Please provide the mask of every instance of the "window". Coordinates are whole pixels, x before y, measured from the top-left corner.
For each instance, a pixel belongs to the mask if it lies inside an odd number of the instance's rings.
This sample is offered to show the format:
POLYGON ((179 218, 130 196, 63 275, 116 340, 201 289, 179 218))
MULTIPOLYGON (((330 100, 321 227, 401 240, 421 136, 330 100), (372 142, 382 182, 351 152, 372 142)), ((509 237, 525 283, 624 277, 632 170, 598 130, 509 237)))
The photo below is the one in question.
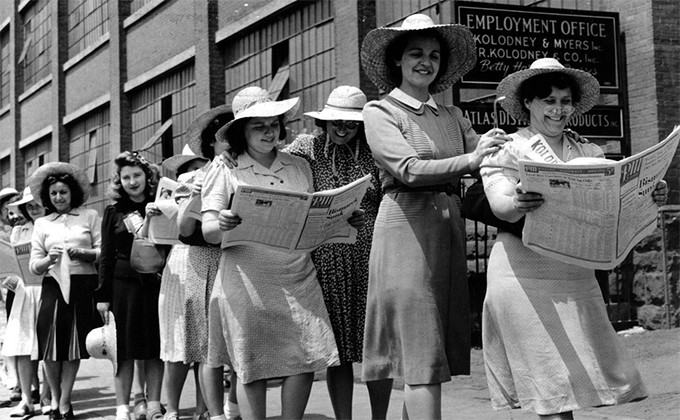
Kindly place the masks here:
POLYGON ((131 0, 130 13, 133 14, 145 6, 147 4, 154 0, 131 0))
POLYGON ((35 170, 46 162, 51 149, 51 135, 41 140, 35 142, 23 149, 25 166, 25 179, 31 176, 35 170))
POLYGON ((0 160, 0 188, 10 187, 11 169, 10 158, 9 156, 0 160))
POLYGON ((23 65, 24 71, 24 91, 36 83, 50 74, 51 21, 49 0, 35 0, 27 9, 23 17, 24 25, 23 24, 24 47, 18 61, 23 65))
POLYGON ((11 65, 9 55, 10 48, 9 47, 9 30, 4 30, 0 35, 0 108, 9 104, 9 92, 11 72, 11 65))
POLYGON ((89 46, 93 44, 109 31, 108 0, 69 0, 68 5, 68 57, 71 59, 89 46))

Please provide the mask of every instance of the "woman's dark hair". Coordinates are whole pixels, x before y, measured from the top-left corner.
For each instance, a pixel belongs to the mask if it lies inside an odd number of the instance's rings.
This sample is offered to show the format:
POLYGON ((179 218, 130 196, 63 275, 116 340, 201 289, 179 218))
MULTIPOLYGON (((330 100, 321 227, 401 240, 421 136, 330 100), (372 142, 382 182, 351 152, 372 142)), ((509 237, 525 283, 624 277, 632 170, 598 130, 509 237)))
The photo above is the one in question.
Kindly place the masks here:
POLYGON ((578 85, 572 77, 564 73, 558 72, 550 72, 536 75, 524 81, 519 88, 519 95, 520 103, 524 106, 525 100, 531 101, 536 98, 543 99, 549 96, 552 92, 553 87, 559 89, 571 88, 572 102, 575 104, 580 103, 581 95, 578 85))
POLYGON ((201 133, 201 154, 212 161, 214 158, 214 149, 212 144, 217 141, 215 137, 216 132, 229 121, 233 119, 233 113, 230 112, 218 115, 205 127, 201 133))
MULTIPOLYGON (((245 153, 247 146, 244 130, 246 123, 252 118, 244 118, 239 120, 234 121, 227 132, 228 142, 232 151, 238 155, 245 153)), ((279 140, 284 140, 287 134, 284 123, 283 115, 279 115, 278 118, 280 129, 279 140)))
POLYGON ((51 212, 56 212, 56 209, 51 201, 49 187, 59 182, 64 183, 69 188, 71 195, 70 207, 73 209, 77 208, 84 204, 84 193, 80 185, 72 175, 68 173, 62 173, 60 174, 50 175, 43 180, 40 193, 40 198, 43 206, 51 212))
MULTIPOLYGON (((327 126, 327 124, 331 122, 330 121, 318 119, 319 118, 315 118, 315 126, 322 130, 324 133, 328 133, 327 126)), ((355 137, 359 140, 364 140, 366 139, 365 134, 365 130, 364 123, 361 121, 356 121, 360 124, 357 127, 358 132, 357 133, 357 137, 355 137)))
POLYGON ((440 66, 439 71, 432 83, 432 86, 436 84, 440 78, 447 70, 450 52, 445 48, 445 44, 443 39, 437 31, 431 29, 427 29, 421 31, 403 34, 394 39, 388 46, 386 50, 388 77, 397 88, 401 85, 402 79, 401 68, 396 65, 396 61, 401 59, 408 43, 414 36, 424 37, 428 37, 436 39, 440 46, 440 66))
POLYGON ((146 176, 146 181, 145 192, 146 200, 153 200, 155 196, 157 186, 160 172, 158 166, 150 163, 142 156, 137 152, 123 151, 114 161, 116 168, 111 178, 110 190, 109 194, 113 200, 118 201, 122 199, 130 199, 123 187, 120 178, 122 168, 128 166, 141 168, 144 172, 146 176))

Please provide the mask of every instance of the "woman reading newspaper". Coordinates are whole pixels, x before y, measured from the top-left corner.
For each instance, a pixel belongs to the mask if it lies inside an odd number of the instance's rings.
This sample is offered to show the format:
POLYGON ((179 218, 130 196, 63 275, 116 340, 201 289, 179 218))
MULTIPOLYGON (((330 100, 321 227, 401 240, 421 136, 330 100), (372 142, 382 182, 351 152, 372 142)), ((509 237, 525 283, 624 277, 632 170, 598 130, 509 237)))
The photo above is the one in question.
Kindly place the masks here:
MULTIPOLYGON (((226 307, 230 316, 226 318, 225 338, 236 374, 247 399, 238 401, 245 418, 266 418, 266 388, 268 378, 282 378, 282 419, 302 418, 309 398, 314 372, 339 363, 338 352, 314 266, 309 253, 290 253, 255 244, 233 246, 223 250, 217 275, 222 282, 226 297, 226 307)), ((313 192, 312 176, 308 163, 302 159, 277 150, 276 145, 286 134, 283 124, 294 115, 298 107, 298 98, 273 102, 266 91, 258 87, 249 87, 240 91, 232 101, 235 118, 216 133, 217 139, 226 138, 237 157, 238 167, 231 169, 217 159, 204 180, 202 191, 202 230, 206 241, 220 243, 224 231, 248 228, 241 225, 242 218, 229 209, 230 197, 240 184, 303 192, 313 192)), ((353 213, 348 222, 357 228, 363 224, 363 211, 353 213)))
MULTIPOLYGON (((610 324, 602 295, 593 270, 565 263, 540 255, 524 246, 520 238, 501 229, 490 257, 487 275, 487 290, 483 312, 483 344, 488 383, 494 408, 519 408, 536 413, 540 418, 571 419, 573 410, 588 407, 623 403, 647 397, 646 390, 638 372, 610 324)), ((503 79, 497 89, 498 97, 505 96, 501 106, 515 119, 528 121, 529 125, 510 135, 514 139, 482 162, 481 171, 486 193, 493 211, 500 219, 514 222, 540 207, 545 201, 540 194, 524 191, 519 184, 518 160, 534 154, 531 147, 540 135, 550 158, 566 162, 579 157, 604 158, 601 148, 565 128, 570 118, 585 113, 597 103, 600 85, 593 76, 583 71, 564 67, 555 59, 546 58, 535 61, 529 68, 512 74, 503 79)), ((665 182, 660 181, 652 198, 658 204, 664 204, 667 195, 665 182)))

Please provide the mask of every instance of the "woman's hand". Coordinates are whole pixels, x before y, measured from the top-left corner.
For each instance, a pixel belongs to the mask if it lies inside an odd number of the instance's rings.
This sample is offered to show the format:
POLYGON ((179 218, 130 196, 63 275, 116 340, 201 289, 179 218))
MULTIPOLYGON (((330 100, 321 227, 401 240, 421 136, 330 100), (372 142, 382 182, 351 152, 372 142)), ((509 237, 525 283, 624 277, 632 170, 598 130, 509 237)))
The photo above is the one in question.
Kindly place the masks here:
POLYGON ((63 253, 64 249, 61 245, 55 245, 49 250, 47 255, 50 260, 50 263, 54 263, 60 258, 63 253))
POLYGON ((145 210, 146 214, 146 217, 153 217, 162 214, 160 210, 154 202, 151 202, 146 204, 145 210))
POLYGON ((665 205, 667 198, 668 193, 667 182, 664 180, 660 180, 656 185, 655 189, 652 193, 652 197, 654 201, 657 206, 661 206, 665 205))
POLYGON ((360 209, 353 211, 351 216, 348 218, 348 222, 350 225, 358 230, 359 229, 365 225, 365 211, 361 209, 360 209))
POLYGON ((70 247, 66 249, 67 253, 72 260, 77 260, 82 259, 82 258, 84 254, 84 250, 80 248, 70 247))
POLYGON ((475 150, 471 154, 470 163, 473 169, 477 169, 481 163, 482 159, 487 155, 494 153, 500 150, 503 144, 512 139, 501 129, 495 128, 490 130, 480 137, 475 150))
POLYGON ((191 193, 192 198, 201 194, 202 186, 203 182, 202 181, 198 181, 192 184, 191 185, 192 190, 191 193))
POLYGON ((519 184, 515 187, 515 194, 513 199, 514 205, 515 210, 521 214, 525 214, 533 211, 541 207, 544 201, 540 193, 527 192, 523 190, 519 184))
POLYGON ((228 168, 232 169, 238 166, 237 161, 237 156, 233 155, 231 151, 231 149, 224 150, 218 157, 228 168))
POLYGON ((221 210, 218 216, 218 222, 220 230, 225 231, 232 230, 240 224, 242 220, 240 217, 230 210, 221 210))
POLYGON ((101 302, 97 303, 97 310, 99 313, 105 325, 108 325, 109 319, 110 302, 101 302))

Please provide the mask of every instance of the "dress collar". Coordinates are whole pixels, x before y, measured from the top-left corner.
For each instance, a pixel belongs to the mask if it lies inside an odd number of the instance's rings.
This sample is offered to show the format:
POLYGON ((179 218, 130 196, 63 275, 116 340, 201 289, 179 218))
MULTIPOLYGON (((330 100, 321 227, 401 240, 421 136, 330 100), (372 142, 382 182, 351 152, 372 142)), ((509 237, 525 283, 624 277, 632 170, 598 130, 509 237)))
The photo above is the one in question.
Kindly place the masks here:
POLYGON ((59 213, 55 212, 45 217, 51 217, 51 221, 56 221, 59 217, 63 215, 66 216, 66 215, 71 216, 79 216, 79 212, 78 209, 71 209, 69 212, 65 213, 59 213))
POLYGON ((252 167, 254 172, 259 173, 275 173, 282 169, 288 165, 293 165, 294 161, 291 155, 281 152, 277 150, 276 156, 270 168, 266 168, 255 161, 247 152, 240 154, 237 158, 237 165, 236 169, 243 170, 252 167))
POLYGON ((434 98, 430 94, 428 101, 424 102, 419 101, 418 99, 414 98, 398 88, 396 88, 391 91, 389 95, 406 106, 412 109, 415 113, 421 114, 424 110, 424 106, 427 105, 438 116, 438 108, 434 98))

